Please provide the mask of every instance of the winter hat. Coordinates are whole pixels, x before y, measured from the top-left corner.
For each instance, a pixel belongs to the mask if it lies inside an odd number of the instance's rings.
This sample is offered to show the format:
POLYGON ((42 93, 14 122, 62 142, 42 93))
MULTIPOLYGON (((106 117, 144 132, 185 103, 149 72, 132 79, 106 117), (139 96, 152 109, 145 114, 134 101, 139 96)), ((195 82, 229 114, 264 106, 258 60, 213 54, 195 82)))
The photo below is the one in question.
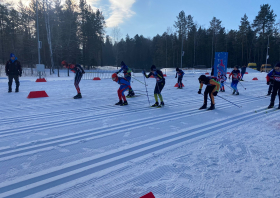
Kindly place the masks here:
POLYGON ((236 65, 233 67, 239 69, 239 67, 240 66, 236 65))
POLYGON ((156 66, 154 65, 151 66, 151 71, 156 71, 156 66))
POLYGON ((121 62, 121 66, 125 66, 125 64, 122 60, 121 62))
POLYGON ((118 82, 116 81, 118 81, 118 75, 115 73, 113 73, 112 76, 112 80, 118 82), (115 79, 116 80, 114 80, 114 79, 115 79))
POLYGON ((179 71, 179 68, 177 66, 176 71, 179 71))
POLYGON ((60 63, 63 65, 68 65, 68 63, 64 60, 60 63))
POLYGON ((10 58, 15 57, 16 57, 15 54, 11 53, 10 56, 10 58))
POLYGON ((207 82, 208 78, 204 75, 202 75, 197 79, 200 81, 207 82))
POLYGON ((280 62, 276 63, 277 64, 273 67, 280 67, 280 62))

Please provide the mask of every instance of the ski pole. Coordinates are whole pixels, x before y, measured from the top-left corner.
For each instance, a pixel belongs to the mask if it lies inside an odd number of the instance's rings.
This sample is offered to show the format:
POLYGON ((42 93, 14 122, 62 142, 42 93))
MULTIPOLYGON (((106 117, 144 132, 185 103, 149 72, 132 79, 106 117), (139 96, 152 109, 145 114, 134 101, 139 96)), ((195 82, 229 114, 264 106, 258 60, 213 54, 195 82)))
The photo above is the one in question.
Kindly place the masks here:
POLYGON ((229 86, 225 83, 223 84, 226 85, 228 87, 233 90, 233 88, 229 86))
POLYGON ((236 103, 234 103, 218 95, 217 96, 227 101, 228 102, 229 102, 234 105, 240 108, 243 107, 235 104, 236 103))
POLYGON ((139 80, 133 77, 132 78, 145 85, 145 86, 149 86, 145 84, 139 80))
POLYGON ((241 82, 239 82, 245 90, 246 90, 246 89, 241 82))
POLYGON ((150 105, 151 107, 150 102, 147 89, 146 80, 144 75, 143 74, 145 85, 146 91, 149 104, 149 107, 150 105))

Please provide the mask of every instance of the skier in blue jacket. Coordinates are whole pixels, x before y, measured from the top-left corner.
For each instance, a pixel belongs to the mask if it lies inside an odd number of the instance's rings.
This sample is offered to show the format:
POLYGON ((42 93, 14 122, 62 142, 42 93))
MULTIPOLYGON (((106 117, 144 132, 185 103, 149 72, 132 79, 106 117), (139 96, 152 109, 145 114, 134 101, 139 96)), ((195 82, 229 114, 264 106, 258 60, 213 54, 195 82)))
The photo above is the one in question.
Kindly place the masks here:
POLYGON ((176 76, 175 77, 176 79, 178 74, 178 89, 182 89, 183 88, 182 85, 183 87, 182 80, 185 73, 177 67, 176 70, 176 76))
MULTIPOLYGON (((131 71, 132 71, 122 60, 121 62, 121 69, 117 72, 115 73, 117 74, 121 72, 125 73, 124 74, 124 78, 130 82, 131 82, 131 71)), ((132 88, 131 89, 131 85, 129 85, 129 92, 127 96, 128 97, 133 97, 135 94, 132 88)))
POLYGON ((273 90, 271 96, 271 101, 269 106, 267 107, 269 108, 273 108, 274 106, 274 102, 278 91, 279 104, 278 109, 280 109, 280 62, 279 62, 275 65, 274 69, 273 69, 268 73, 266 79, 267 77, 267 84, 269 84, 269 81, 273 80, 273 90))
POLYGON ((130 83, 127 79, 122 77, 118 77, 117 73, 113 73, 115 74, 112 74, 112 80, 116 82, 120 85, 120 87, 117 92, 118 93, 119 101, 119 102, 114 105, 118 105, 123 106, 125 105, 128 105, 126 98, 124 94, 124 93, 128 88, 129 90, 130 83))

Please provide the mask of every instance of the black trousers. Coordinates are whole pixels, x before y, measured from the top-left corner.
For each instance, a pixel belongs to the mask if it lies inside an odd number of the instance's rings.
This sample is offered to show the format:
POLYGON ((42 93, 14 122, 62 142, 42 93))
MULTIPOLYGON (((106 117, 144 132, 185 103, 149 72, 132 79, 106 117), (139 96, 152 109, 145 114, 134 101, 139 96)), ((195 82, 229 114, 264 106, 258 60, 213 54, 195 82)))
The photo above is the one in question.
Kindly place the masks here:
POLYGON ((8 85, 10 90, 12 87, 13 79, 14 79, 16 84, 16 88, 18 88, 20 84, 19 81, 19 76, 17 75, 9 75, 8 78, 9 80, 8 85))
POLYGON ((214 97, 212 93, 212 92, 216 86, 207 86, 204 92, 204 104, 207 104, 207 98, 209 93, 209 96, 211 100, 211 104, 215 104, 214 97))
POLYGON ((273 83, 271 82, 269 82, 269 85, 268 94, 271 94, 273 87, 273 83))
POLYGON ((182 77, 178 77, 178 88, 181 88, 182 86, 182 77))
POLYGON ((154 94, 161 94, 161 92, 165 85, 165 81, 161 82, 158 83, 157 81, 156 83, 154 91, 154 94))
POLYGON ((275 103, 274 102, 278 91, 278 95, 279 101, 280 103, 280 82, 274 82, 273 89, 271 97, 271 103, 275 103))

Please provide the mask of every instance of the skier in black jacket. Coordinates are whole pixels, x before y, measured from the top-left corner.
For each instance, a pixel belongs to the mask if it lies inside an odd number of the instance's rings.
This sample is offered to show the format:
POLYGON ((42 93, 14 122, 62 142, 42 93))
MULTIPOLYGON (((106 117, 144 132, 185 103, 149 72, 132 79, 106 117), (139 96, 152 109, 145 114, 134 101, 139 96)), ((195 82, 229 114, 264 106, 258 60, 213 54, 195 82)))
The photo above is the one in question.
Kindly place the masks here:
POLYGON ((206 109, 207 107, 207 101, 208 93, 211 101, 211 105, 209 109, 208 107, 208 110, 214 110, 215 108, 215 103, 214 96, 218 96, 217 95, 220 89, 220 83, 216 81, 216 78, 211 76, 208 76, 202 75, 198 78, 200 85, 199 89, 198 94, 201 94, 202 88, 204 83, 206 86, 206 88, 204 92, 204 103, 202 107, 199 108, 202 109, 206 109))
POLYGON ((61 61, 63 62, 61 63, 64 67, 70 69, 73 73, 77 74, 75 75, 74 84, 74 85, 77 91, 77 95, 72 98, 77 99, 83 98, 82 97, 80 90, 79 84, 83 75, 85 72, 83 68, 82 69, 81 65, 77 64, 69 64, 65 61, 61 61))
POLYGON ((153 65, 151 67, 151 71, 147 76, 144 70, 143 72, 142 72, 145 77, 148 78, 151 76, 152 76, 156 79, 156 83, 154 91, 154 97, 156 102, 155 103, 152 107, 159 107, 164 106, 163 98, 162 97, 161 92, 165 85, 165 79, 162 72, 160 70, 156 69, 156 67, 157 66, 153 65), (158 101, 158 96, 162 104, 159 105, 158 101))
POLYGON ((7 61, 5 68, 6 75, 7 75, 9 79, 8 86, 8 92, 12 92, 12 84, 14 78, 16 85, 16 87, 15 92, 19 92, 19 84, 20 86, 19 78, 22 74, 22 70, 20 62, 18 61, 16 56, 12 53, 10 55, 10 59, 11 60, 7 61))

